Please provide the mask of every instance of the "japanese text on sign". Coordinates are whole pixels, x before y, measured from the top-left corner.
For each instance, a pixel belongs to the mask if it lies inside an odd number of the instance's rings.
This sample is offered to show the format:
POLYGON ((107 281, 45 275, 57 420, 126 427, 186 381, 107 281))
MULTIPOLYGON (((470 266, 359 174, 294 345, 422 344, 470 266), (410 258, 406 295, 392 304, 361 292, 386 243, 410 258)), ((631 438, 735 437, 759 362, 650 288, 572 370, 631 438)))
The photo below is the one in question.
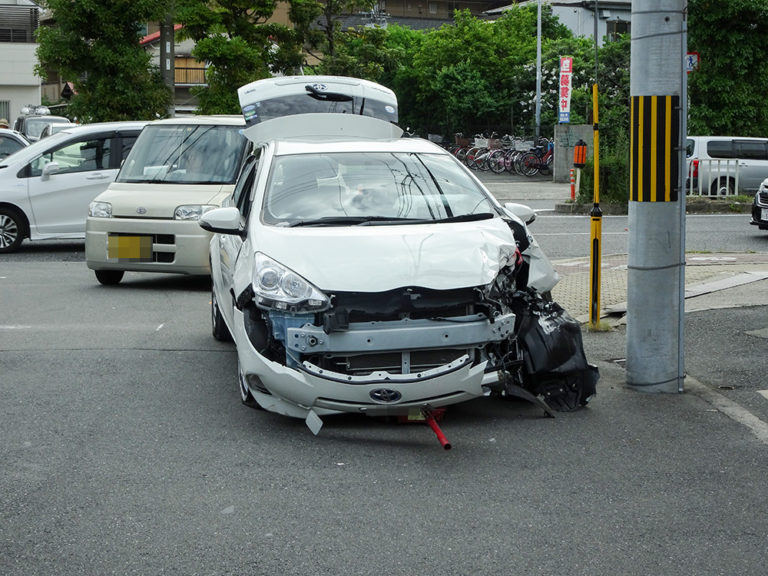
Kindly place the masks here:
POLYGON ((560 57, 560 75, 558 96, 559 123, 568 123, 570 120, 570 106, 572 86, 572 73, 573 57, 560 57))

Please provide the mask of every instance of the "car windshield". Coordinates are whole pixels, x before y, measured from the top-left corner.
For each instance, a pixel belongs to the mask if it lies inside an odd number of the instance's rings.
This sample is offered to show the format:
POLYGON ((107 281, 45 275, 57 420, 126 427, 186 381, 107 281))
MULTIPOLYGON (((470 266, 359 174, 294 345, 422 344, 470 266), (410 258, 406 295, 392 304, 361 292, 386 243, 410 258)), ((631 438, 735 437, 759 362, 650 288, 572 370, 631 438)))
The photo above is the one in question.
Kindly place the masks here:
POLYGON ((231 125, 204 125, 181 124, 147 126, 142 132, 119 173, 117 181, 131 183, 160 182, 172 184, 229 184, 235 182, 247 141, 241 133, 241 126, 231 125))
POLYGON ((31 138, 39 138, 43 130, 48 124, 57 123, 69 123, 69 120, 65 118, 57 118, 44 116, 42 117, 35 117, 27 118, 25 122, 25 133, 31 138))
POLYGON ((372 224, 394 224, 490 218, 499 213, 495 203, 473 179, 449 155, 384 152, 354 152, 350 153, 302 154, 276 157, 272 165, 270 178, 264 200, 263 218, 265 223, 286 226, 372 224))

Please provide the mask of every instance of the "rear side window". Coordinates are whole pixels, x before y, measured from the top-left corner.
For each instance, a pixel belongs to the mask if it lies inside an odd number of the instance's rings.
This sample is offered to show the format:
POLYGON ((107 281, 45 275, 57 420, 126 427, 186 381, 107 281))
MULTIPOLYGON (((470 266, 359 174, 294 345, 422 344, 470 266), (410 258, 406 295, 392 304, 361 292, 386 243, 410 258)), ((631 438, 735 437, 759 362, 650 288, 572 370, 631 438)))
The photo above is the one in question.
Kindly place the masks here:
POLYGON ((707 152, 710 157, 715 158, 736 158, 733 141, 719 140, 712 140, 707 143, 707 152))
POLYGON ((768 160, 768 148, 765 141, 745 140, 734 141, 736 157, 741 159, 764 160, 768 160))

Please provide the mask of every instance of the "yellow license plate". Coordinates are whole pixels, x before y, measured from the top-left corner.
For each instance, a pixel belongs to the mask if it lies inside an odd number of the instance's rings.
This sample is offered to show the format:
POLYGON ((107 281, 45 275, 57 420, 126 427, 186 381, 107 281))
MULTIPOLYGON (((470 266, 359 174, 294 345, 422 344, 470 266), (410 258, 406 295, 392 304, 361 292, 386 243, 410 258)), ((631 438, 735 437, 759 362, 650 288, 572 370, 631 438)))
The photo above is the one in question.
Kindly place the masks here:
POLYGON ((152 236, 108 236, 107 254, 109 259, 128 260, 139 260, 143 261, 152 259, 152 236))

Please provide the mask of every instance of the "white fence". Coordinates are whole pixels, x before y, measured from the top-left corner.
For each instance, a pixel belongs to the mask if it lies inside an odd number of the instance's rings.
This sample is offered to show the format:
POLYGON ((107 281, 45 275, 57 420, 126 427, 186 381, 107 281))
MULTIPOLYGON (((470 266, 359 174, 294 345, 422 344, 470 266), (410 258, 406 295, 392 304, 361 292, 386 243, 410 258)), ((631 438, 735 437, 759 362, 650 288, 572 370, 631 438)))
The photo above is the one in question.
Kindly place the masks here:
POLYGON ((740 193, 740 178, 739 161, 735 159, 723 159, 693 160, 689 159, 687 163, 686 195, 708 196, 713 195, 721 196, 736 195, 740 193))

